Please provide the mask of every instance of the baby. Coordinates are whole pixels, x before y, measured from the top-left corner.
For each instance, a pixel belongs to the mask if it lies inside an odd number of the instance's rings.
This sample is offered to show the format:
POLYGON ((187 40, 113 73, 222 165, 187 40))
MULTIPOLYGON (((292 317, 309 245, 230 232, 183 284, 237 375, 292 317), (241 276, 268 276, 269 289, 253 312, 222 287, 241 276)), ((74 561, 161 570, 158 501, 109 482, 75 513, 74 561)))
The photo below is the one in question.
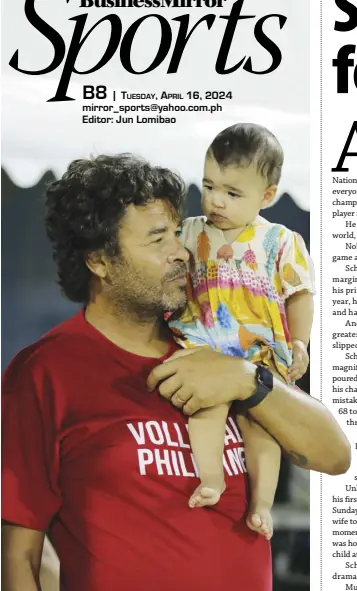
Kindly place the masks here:
MULTIPOLYGON (((276 195, 284 158, 282 148, 274 135, 265 128, 252 124, 237 124, 223 131, 214 139, 206 154, 204 170, 202 202, 203 217, 185 219, 182 232, 183 243, 190 252, 188 298, 187 307, 179 319, 173 317, 168 321, 177 341, 185 347, 209 346, 224 354, 243 357, 266 367, 278 378, 290 384, 305 374, 309 361, 307 350, 313 318, 313 298, 314 288, 313 267, 302 238, 282 225, 270 223, 259 215, 260 210, 270 205, 276 195)), ((244 442, 251 494, 251 501, 247 518, 247 526, 270 539, 273 528, 271 511, 276 489, 280 465, 280 448, 267 432, 246 416, 238 416, 237 420, 244 442)), ((222 406, 201 411, 189 419, 189 435, 201 482, 189 500, 190 508, 216 504, 225 488, 222 460, 226 422, 229 406, 222 406)))

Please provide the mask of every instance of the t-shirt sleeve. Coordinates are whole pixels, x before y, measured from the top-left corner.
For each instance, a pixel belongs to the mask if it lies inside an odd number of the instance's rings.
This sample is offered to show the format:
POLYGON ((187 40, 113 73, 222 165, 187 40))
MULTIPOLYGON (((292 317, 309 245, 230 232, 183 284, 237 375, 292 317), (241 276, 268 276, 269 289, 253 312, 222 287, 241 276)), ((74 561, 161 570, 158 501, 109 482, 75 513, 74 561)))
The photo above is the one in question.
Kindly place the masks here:
POLYGON ((286 299, 300 291, 307 291, 315 295, 315 286, 314 269, 312 261, 310 257, 303 239, 298 233, 288 230, 284 230, 281 235, 280 248, 278 256, 278 270, 283 292, 283 297, 286 299))
POLYGON ((61 505, 61 496, 58 480, 59 455, 56 443, 53 414, 51 409, 54 405, 50 398, 50 386, 48 377, 44 372, 33 367, 29 361, 15 359, 5 373, 2 382, 2 519, 18 525, 45 532, 61 505))

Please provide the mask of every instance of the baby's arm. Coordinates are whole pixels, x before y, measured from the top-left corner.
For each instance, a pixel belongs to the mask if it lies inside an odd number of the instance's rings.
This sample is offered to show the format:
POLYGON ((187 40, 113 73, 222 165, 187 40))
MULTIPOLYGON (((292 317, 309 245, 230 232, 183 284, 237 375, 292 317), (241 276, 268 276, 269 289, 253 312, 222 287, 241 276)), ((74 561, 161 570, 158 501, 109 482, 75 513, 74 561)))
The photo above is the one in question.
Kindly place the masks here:
POLYGON ((189 501, 190 508, 216 504, 225 488, 223 469, 223 456, 226 422, 229 409, 229 405, 223 405, 199 411, 189 418, 188 429, 192 451, 196 462, 201 482, 200 486, 193 493, 189 501))
POLYGON ((242 415, 237 415, 236 420, 244 442, 246 461, 250 485, 250 502, 249 513, 247 519, 247 524, 249 528, 262 534, 268 539, 272 537, 273 529, 272 518, 270 513, 273 504, 279 475, 281 454, 280 446, 259 424, 242 415))
POLYGON ((303 376, 307 369, 309 361, 307 349, 310 338, 313 316, 313 301, 312 297, 315 292, 314 267, 305 244, 301 236, 285 228, 280 235, 281 244, 277 264, 277 268, 281 281, 288 327, 293 350, 293 362, 289 370, 288 378, 291 383, 303 376))
POLYGON ((292 382, 302 377, 305 373, 308 367, 309 359, 307 348, 309 343, 313 319, 314 308, 313 297, 311 293, 304 290, 292 294, 286 301, 286 312, 287 320, 293 351, 293 363, 289 369, 289 380, 292 382))

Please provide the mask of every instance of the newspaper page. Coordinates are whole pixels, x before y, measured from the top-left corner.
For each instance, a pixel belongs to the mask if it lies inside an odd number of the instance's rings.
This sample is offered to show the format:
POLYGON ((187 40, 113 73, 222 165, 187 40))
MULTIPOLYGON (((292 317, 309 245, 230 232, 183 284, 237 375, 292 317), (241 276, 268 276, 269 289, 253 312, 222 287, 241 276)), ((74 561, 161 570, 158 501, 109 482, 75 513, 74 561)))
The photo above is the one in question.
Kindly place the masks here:
POLYGON ((188 589, 258 591, 357 590, 356 351, 357 336, 356 223, 357 186, 356 57, 357 3, 345 0, 78 0, 4 0, 2 10, 3 55, 2 60, 2 296, 3 448, 4 590, 87 591, 188 589), (197 391, 210 408, 224 408, 225 419, 202 410, 187 419, 187 404, 196 404, 197 391), (251 400, 259 395, 245 417, 234 413, 236 399, 251 400), (154 366, 160 366, 154 395, 147 394, 154 366), (148 228, 149 220, 165 217, 165 226, 148 228), (171 362, 169 356, 180 346, 186 355, 171 362), (254 389, 244 386, 254 372, 254 389), (44 535, 41 569, 37 573, 44 535))
POLYGON ((357 411, 356 382, 357 378, 355 317, 357 300, 355 291, 356 277, 355 251, 356 247, 355 215, 357 182, 356 63, 355 51, 356 47, 357 5, 355 1, 343 2, 337 1, 316 3, 314 9, 315 31, 318 38, 318 21, 320 25, 320 41, 314 43, 315 53, 311 57, 313 87, 312 92, 313 118, 311 171, 315 197, 319 191, 320 212, 315 208, 311 226, 315 228, 313 243, 316 260, 320 246, 320 302, 321 322, 315 324, 314 345, 316 367, 319 354, 321 376, 314 375, 314 388, 320 383, 322 401, 330 408, 351 442, 352 466, 346 474, 336 477, 321 475, 319 480, 314 474, 311 485, 311 531, 312 548, 321 553, 320 563, 316 557, 316 570, 313 588, 344 590, 357 588, 357 510, 356 419, 357 411))

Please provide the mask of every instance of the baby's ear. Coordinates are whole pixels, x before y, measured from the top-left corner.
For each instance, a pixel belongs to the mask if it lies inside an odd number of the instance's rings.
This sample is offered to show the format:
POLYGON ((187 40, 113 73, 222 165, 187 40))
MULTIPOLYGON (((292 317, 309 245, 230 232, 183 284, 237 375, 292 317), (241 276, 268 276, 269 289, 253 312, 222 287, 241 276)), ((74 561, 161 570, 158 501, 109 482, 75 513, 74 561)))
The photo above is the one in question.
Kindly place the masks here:
POLYGON ((262 208, 265 208, 269 206, 273 201, 277 193, 278 187, 277 185, 272 185, 268 187, 264 193, 262 203, 262 208))

